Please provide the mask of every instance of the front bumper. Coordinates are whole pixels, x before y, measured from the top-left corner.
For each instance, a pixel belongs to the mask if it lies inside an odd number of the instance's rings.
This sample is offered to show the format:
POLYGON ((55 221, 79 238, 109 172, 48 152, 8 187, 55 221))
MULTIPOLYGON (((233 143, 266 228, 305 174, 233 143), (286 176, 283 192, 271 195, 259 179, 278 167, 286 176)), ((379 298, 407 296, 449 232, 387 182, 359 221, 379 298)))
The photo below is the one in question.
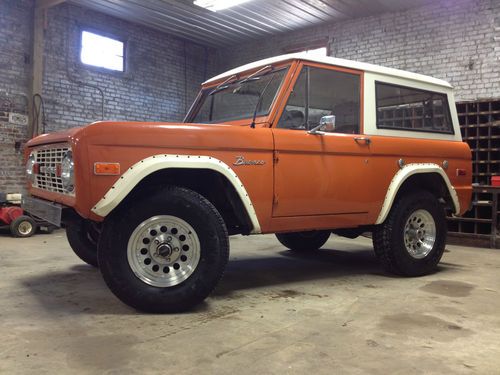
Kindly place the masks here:
POLYGON ((52 202, 32 197, 33 196, 25 196, 22 200, 22 208, 26 211, 35 216, 59 227, 61 226, 62 211, 63 207, 59 204, 52 202))

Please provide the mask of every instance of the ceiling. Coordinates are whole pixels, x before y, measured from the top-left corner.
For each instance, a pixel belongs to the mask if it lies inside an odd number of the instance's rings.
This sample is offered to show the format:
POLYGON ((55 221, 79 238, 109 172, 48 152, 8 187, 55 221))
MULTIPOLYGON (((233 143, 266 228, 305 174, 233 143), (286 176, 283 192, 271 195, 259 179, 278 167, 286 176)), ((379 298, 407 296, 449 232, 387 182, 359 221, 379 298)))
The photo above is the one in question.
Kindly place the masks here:
POLYGON ((199 43, 216 47, 229 46, 252 39, 256 40, 268 36, 297 30, 325 23, 374 14, 400 10, 430 3, 434 0, 255 0, 227 9, 216 12, 211 11, 194 5, 192 0, 67 0, 71 3, 94 9, 119 18, 138 23, 199 43))

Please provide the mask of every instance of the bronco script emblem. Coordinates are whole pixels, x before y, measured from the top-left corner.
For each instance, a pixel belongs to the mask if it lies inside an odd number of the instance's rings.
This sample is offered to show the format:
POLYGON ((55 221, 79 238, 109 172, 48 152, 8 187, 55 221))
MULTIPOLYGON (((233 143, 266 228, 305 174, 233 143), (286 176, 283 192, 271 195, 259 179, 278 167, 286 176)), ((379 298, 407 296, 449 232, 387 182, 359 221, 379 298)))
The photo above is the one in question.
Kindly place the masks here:
POLYGON ((236 161, 232 164, 236 166, 249 165, 264 165, 266 161, 262 160, 245 160, 244 156, 236 156, 236 161))

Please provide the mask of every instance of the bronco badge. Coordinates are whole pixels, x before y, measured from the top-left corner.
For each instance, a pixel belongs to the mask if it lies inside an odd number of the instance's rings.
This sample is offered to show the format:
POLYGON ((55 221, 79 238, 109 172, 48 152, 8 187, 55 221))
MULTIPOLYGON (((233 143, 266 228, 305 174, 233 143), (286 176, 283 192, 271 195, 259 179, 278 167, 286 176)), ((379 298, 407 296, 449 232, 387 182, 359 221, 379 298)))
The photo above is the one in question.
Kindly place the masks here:
POLYGON ((244 156, 236 156, 236 161, 232 164, 236 166, 249 165, 264 165, 266 161, 262 160, 245 160, 244 156))

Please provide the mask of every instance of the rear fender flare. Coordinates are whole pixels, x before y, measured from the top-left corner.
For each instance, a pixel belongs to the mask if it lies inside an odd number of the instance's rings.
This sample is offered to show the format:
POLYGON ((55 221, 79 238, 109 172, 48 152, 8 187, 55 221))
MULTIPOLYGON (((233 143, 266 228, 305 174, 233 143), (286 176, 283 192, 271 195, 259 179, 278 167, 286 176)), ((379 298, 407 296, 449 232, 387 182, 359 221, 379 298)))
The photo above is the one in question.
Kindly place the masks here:
POLYGON ((405 181, 411 176, 417 174, 437 173, 441 176, 447 188, 453 203, 454 209, 454 214, 457 215, 460 213, 460 203, 456 192, 444 170, 439 165, 432 163, 412 163, 406 165, 395 174, 389 185, 382 207, 375 224, 380 224, 384 222, 390 211, 399 190, 405 181))

